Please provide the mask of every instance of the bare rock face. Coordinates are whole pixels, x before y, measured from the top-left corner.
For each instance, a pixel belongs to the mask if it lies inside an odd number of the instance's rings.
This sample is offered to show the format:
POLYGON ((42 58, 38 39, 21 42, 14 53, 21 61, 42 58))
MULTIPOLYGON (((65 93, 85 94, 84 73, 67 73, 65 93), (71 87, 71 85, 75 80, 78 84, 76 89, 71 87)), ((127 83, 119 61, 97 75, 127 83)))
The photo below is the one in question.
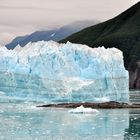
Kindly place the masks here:
POLYGON ((63 108, 76 108, 82 105, 83 106, 87 108, 91 107, 89 108, 104 109, 112 109, 127 108, 140 108, 140 104, 134 104, 122 103, 111 101, 110 102, 98 103, 91 103, 87 102, 83 103, 69 103, 53 104, 49 104, 37 106, 38 107, 48 107, 63 108))
POLYGON ((136 67, 135 71, 129 70, 129 79, 130 77, 129 82, 129 87, 132 89, 140 89, 140 62, 137 62, 137 69, 136 67))

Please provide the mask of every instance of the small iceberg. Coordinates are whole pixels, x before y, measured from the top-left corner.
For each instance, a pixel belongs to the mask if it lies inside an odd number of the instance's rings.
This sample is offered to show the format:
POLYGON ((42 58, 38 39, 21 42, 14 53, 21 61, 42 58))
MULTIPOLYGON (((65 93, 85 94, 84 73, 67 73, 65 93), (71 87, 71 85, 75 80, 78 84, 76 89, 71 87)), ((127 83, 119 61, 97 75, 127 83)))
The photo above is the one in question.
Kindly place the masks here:
POLYGON ((85 108, 82 104, 81 106, 74 109, 69 110, 69 113, 99 113, 99 111, 95 109, 89 108, 85 108))

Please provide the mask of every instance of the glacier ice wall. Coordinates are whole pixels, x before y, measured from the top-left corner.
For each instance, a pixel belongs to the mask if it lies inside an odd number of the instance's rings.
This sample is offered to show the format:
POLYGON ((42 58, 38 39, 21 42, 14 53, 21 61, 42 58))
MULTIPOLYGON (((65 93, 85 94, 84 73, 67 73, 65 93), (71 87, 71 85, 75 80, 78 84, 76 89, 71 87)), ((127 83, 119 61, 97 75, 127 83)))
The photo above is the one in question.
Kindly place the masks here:
POLYGON ((71 43, 61 44, 51 41, 46 42, 41 40, 40 42, 27 44, 23 49, 19 45, 13 50, 8 50, 4 47, 0 47, 0 91, 4 92, 9 96, 13 97, 13 96, 28 100, 34 100, 50 102, 88 102, 101 102, 105 99, 113 101, 128 102, 129 99, 128 94, 128 72, 125 70, 123 62, 123 56, 121 51, 115 48, 107 49, 103 47, 95 48, 91 48, 85 45, 73 44, 71 43))

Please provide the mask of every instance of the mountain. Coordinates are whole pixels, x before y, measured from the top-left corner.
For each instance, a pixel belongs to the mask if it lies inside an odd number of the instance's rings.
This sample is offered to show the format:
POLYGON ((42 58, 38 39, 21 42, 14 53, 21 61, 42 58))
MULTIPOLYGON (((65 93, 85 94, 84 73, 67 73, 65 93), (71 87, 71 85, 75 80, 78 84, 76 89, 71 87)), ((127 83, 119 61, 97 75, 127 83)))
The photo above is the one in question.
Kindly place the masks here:
POLYGON ((58 29, 49 30, 45 31, 37 31, 29 35, 18 37, 16 37, 13 41, 6 45, 6 46, 8 49, 12 49, 16 47, 18 44, 23 47, 24 46, 30 42, 35 42, 44 40, 45 41, 53 40, 54 41, 58 41, 65 38, 66 37, 87 27, 93 25, 94 25, 99 21, 90 21, 86 20, 88 21, 78 21, 64 26, 58 29))
POLYGON ((19 43, 20 45, 20 41, 21 42, 29 36, 27 35, 23 36, 16 37, 16 38, 12 40, 13 41, 6 45, 8 47, 6 48, 13 49, 15 45, 16 47, 19 43))
POLYGON ((109 48, 113 46, 123 51, 124 59, 125 66, 128 71, 129 69, 130 77, 130 81, 132 80, 130 87, 135 87, 135 83, 133 82, 136 81, 137 85, 136 87, 140 87, 140 70, 136 69, 140 67, 140 20, 140 2, 138 2, 138 3, 128 9, 116 17, 105 22, 97 24, 97 25, 89 27, 68 37, 60 42, 65 42, 69 41, 73 43, 87 44, 88 45, 92 47, 105 46, 106 48, 109 47, 109 48))

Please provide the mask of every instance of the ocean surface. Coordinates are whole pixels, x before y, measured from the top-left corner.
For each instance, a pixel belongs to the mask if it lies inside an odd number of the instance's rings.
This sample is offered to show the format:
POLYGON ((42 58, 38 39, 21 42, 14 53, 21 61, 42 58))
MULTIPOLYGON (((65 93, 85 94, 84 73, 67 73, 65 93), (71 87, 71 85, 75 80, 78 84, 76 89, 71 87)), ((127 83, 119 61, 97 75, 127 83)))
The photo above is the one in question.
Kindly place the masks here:
POLYGON ((110 110, 104 109, 100 109, 98 114, 70 114, 68 109, 44 108, 39 108, 35 107, 44 103, 38 102, 29 102, 18 100, 19 99, 9 98, 9 99, 2 94, 0 94, 0 140, 140 140, 140 109, 114 109, 110 110))

